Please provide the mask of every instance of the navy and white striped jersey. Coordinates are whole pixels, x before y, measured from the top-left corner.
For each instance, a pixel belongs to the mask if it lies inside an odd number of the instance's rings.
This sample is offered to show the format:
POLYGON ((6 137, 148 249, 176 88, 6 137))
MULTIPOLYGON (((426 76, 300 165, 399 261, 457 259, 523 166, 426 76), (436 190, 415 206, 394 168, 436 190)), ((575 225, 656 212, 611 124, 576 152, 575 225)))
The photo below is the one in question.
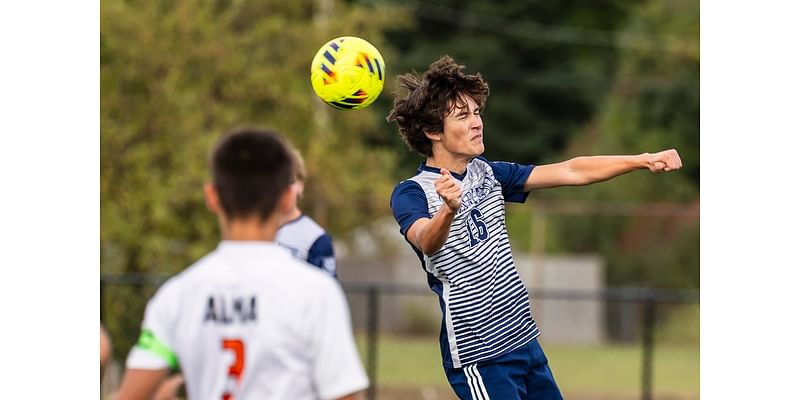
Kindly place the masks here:
POLYGON ((276 243, 290 250, 295 257, 305 261, 327 272, 337 278, 335 255, 331 236, 327 234, 325 230, 311 218, 305 215, 299 217, 282 225, 277 232, 276 239, 276 243))
MULTIPOLYGON (((462 186, 462 204, 454 219, 444 246, 431 256, 426 256, 413 246, 426 272, 429 286, 439 296, 443 317, 440 341, 444 366, 456 368, 503 355, 527 343, 540 334, 532 317, 527 291, 515 267, 505 224, 505 201, 524 202, 528 194, 523 191, 524 183, 534 167, 505 162, 491 162, 480 156, 470 161, 463 175, 450 172, 462 186)), ((432 218, 444 203, 435 190, 434 183, 440 176, 439 169, 421 164, 417 175, 398 184, 391 197, 391 207, 404 237, 410 226, 420 218, 432 218)))

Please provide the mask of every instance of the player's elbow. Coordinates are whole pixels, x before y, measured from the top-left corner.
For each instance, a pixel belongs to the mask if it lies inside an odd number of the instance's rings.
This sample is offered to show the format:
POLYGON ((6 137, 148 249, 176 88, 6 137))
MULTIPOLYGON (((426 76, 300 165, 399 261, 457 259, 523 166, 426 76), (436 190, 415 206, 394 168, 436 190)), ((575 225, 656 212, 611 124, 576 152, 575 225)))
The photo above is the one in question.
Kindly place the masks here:
POLYGON ((427 245, 421 244, 417 248, 426 256, 431 256, 439 250, 442 246, 427 245))
POLYGON ((437 240, 434 239, 430 240, 419 240, 417 247, 425 256, 431 256, 435 253, 439 251, 444 245, 444 240, 437 240))
POLYGON ((569 179, 569 185, 574 186, 582 186, 591 184, 600 180, 584 174, 576 174, 569 179))
POLYGON ((594 175, 593 177, 592 170, 583 167, 583 163, 586 158, 582 156, 580 157, 576 157, 567 161, 564 166, 565 167, 563 171, 562 180, 566 186, 579 186, 588 185, 599 180, 594 175))

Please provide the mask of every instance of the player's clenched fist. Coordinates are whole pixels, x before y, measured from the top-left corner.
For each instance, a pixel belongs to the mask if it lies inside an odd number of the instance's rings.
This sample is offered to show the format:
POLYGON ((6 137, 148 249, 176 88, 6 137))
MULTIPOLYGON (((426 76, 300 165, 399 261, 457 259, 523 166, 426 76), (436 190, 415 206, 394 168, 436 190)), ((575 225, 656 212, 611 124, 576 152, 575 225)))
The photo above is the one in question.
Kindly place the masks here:
POLYGON ((647 166, 651 172, 667 172, 679 169, 682 167, 682 162, 678 153, 674 148, 656 153, 647 155, 647 166))
POLYGON ((458 210, 461 205, 461 198, 462 192, 461 187, 457 181, 455 180, 447 169, 442 168, 440 172, 442 176, 435 181, 435 189, 437 193, 451 210, 458 210))

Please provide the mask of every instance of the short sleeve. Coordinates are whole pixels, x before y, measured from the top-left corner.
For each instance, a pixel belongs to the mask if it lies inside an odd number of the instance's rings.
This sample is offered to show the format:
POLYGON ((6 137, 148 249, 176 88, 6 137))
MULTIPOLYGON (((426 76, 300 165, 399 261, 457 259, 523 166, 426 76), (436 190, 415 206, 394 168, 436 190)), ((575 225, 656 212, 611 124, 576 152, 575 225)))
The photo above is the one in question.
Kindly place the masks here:
POLYGON ((406 233, 412 224, 421 218, 432 218, 428 212, 428 206, 426 197, 423 190, 418 183, 410 180, 406 180, 397 185, 394 190, 391 197, 390 204, 394 216, 400 227, 401 234, 405 237, 406 233))
POLYGON ((320 398, 325 399, 333 399, 364 390, 368 387, 369 381, 363 368, 353 335, 348 305, 342 289, 331 280, 320 287, 318 294, 324 297, 313 303, 316 305, 312 324, 309 328, 312 333, 311 344, 313 357, 312 376, 320 398))
POLYGON ((505 200, 511 202, 524 203, 528 195, 524 190, 524 184, 534 168, 534 165, 523 165, 515 163, 499 161, 493 161, 489 163, 492 169, 496 179, 500 182, 505 200))
POLYGON ((146 310, 139 339, 130 352, 126 361, 126 368, 131 369, 143 369, 150 370, 169 369, 174 371, 178 369, 178 360, 174 350, 171 325, 173 320, 174 308, 177 303, 172 297, 169 288, 169 282, 167 282, 148 303, 146 310))
POLYGON ((331 236, 326 233, 324 233, 314 241, 308 252, 308 257, 307 261, 311 264, 327 272, 336 278, 336 261, 334 253, 334 249, 331 236))

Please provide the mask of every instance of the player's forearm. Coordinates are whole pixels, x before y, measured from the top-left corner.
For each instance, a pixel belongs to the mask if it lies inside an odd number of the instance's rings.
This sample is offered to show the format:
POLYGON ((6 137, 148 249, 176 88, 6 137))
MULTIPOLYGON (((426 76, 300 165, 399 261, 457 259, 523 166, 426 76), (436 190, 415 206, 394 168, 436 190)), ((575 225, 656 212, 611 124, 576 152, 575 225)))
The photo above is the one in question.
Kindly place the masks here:
POLYGON ((128 369, 123 376, 121 385, 119 390, 113 400, 135 400, 152 399, 157 390, 160 383, 165 379, 168 374, 169 370, 165 368, 157 370, 148 370, 128 369))
POLYGON ((569 172, 569 184, 576 185, 585 185, 604 181, 635 170, 648 168, 646 153, 639 155, 586 156, 577 157, 566 161, 566 167, 569 172))
POLYGON ((418 232, 418 236, 417 245, 424 254, 429 256, 442 248, 448 237, 451 225, 457 211, 450 209, 447 205, 443 205, 433 218, 423 227, 418 232))

